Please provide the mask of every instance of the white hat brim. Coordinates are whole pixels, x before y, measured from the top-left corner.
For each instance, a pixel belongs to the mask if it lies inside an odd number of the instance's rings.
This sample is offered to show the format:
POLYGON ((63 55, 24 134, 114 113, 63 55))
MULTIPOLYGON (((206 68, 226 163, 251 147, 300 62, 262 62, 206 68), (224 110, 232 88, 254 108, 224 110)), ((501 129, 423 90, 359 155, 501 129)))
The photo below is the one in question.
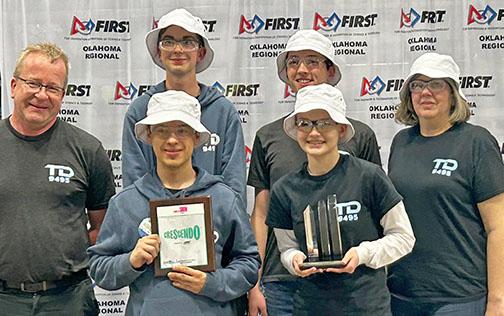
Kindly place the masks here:
POLYGON ((205 35, 206 34, 201 34, 195 29, 191 26, 181 22, 172 22, 161 26, 147 33, 145 39, 146 45, 153 62, 164 70, 165 70, 165 67, 162 61, 161 62, 158 46, 158 40, 160 31, 165 29, 170 26, 175 25, 183 28, 189 32, 200 35, 203 39, 206 52, 204 57, 201 61, 196 64, 196 73, 200 73, 208 68, 212 62, 214 57, 214 51, 205 35))
POLYGON ((321 106, 321 103, 306 103, 301 106, 287 116, 284 120, 283 126, 284 130, 288 136, 297 141, 297 128, 295 124, 295 117, 297 114, 304 113, 314 110, 320 109, 325 111, 330 115, 331 119, 340 124, 343 124, 348 126, 347 130, 344 136, 339 138, 339 144, 343 144, 347 142, 354 136, 355 132, 354 128, 350 121, 342 114, 327 107, 321 106))
POLYGON ((164 111, 156 113, 150 115, 135 124, 135 134, 138 139, 145 143, 150 144, 148 138, 148 134, 149 126, 160 124, 167 122, 174 121, 181 121, 185 123, 199 133, 199 141, 195 146, 197 147, 205 143, 209 140, 210 136, 210 132, 206 128, 200 121, 189 115, 185 113, 181 113, 180 111, 164 111))

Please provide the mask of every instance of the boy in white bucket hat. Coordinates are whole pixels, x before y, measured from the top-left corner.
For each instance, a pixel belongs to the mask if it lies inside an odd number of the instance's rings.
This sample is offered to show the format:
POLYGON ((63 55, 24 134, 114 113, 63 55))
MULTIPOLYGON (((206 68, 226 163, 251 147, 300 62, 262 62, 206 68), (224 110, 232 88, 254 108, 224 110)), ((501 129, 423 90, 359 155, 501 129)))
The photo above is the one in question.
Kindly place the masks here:
POLYGON ((346 117, 346 105, 341 92, 327 83, 303 88, 297 92, 294 112, 284 120, 284 132, 295 140, 307 156, 307 162, 298 167, 275 183, 271 192, 270 204, 266 224, 273 228, 281 254, 281 262, 291 274, 301 278, 294 300, 294 315, 330 315, 334 313, 345 315, 390 315, 390 295, 386 286, 386 275, 385 266, 397 260, 412 250, 415 240, 401 197, 394 188, 391 182, 380 167, 369 162, 338 151, 338 146, 349 141, 354 135, 353 127, 346 117), (314 267, 302 271, 299 266, 309 255, 305 234, 304 212, 308 205, 315 210, 322 203, 328 208, 336 208, 341 232, 342 255, 343 267, 319 269, 314 267))
POLYGON ((212 174, 222 175, 225 183, 238 192, 245 203, 245 175, 246 171, 244 139, 239 116, 233 104, 228 100, 216 89, 203 84, 197 81, 196 74, 203 71, 209 67, 213 59, 214 53, 206 34, 202 20, 184 9, 176 9, 161 17, 156 28, 147 33, 145 40, 148 51, 154 63, 165 71, 165 77, 163 81, 153 86, 145 93, 135 99, 129 107, 125 116, 122 141, 122 162, 123 182, 124 188, 142 176, 155 166, 156 161, 152 148, 135 137, 135 124, 146 116, 149 99, 157 93, 174 90, 183 91, 197 99, 201 105, 202 121, 211 134, 210 138, 194 151, 193 160, 194 164, 212 174))
MULTIPOLYGON (((249 292, 249 315, 256 316, 260 311, 264 315, 266 311, 266 304, 269 314, 292 314, 292 301, 296 288, 295 278, 286 271, 280 262, 280 257, 273 231, 267 227, 264 222, 268 211, 269 193, 274 183, 281 177, 299 165, 306 161, 306 155, 295 141, 287 136, 282 128, 284 116, 262 127, 257 131, 254 142, 247 184, 255 188, 255 199, 254 208, 251 219, 254 231, 257 237, 261 254, 263 258, 262 283, 265 292, 269 299, 265 299, 259 288, 259 284, 249 292)), ((334 86, 341 80, 341 73, 335 57, 335 51, 332 41, 315 30, 299 30, 289 38, 285 49, 277 58, 277 72, 281 81, 289 85, 292 91, 296 92, 304 87, 324 83, 334 86)), ((370 127, 359 121, 348 118, 355 130, 355 134, 350 141, 340 145, 339 149, 355 156, 372 162, 381 165, 380 153, 375 134, 370 127)))
POLYGON ((205 143, 211 134, 200 121, 201 115, 199 101, 183 91, 169 91, 156 94, 149 100, 147 117, 136 124, 135 131, 137 138, 153 147, 157 163, 155 168, 134 183, 112 198, 96 245, 89 249, 91 275, 98 285, 104 289, 113 290, 129 285, 130 293, 125 315, 200 315, 204 314, 221 315, 237 315, 237 310, 233 300, 244 294, 256 283, 260 260, 255 239, 241 199, 238 194, 222 182, 221 177, 213 175, 194 165, 191 158, 194 148, 205 143), (216 271, 207 273, 184 266, 177 266, 165 277, 154 277, 153 261, 159 255, 160 237, 156 234, 150 234, 150 222, 146 223, 150 217, 149 201, 194 196, 210 196, 215 243, 215 255, 216 271))

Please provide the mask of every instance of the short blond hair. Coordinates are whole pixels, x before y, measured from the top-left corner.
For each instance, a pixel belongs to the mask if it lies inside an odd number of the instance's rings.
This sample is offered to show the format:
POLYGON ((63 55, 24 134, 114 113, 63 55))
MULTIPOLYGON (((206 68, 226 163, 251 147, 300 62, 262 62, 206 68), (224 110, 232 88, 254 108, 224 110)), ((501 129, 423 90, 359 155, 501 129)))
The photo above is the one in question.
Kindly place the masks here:
POLYGON ((66 86, 68 82, 69 64, 68 58, 64 51, 59 47, 55 44, 51 43, 37 43, 28 45, 19 55, 15 65, 15 69, 13 75, 14 77, 18 77, 21 72, 25 58, 32 53, 39 53, 45 56, 53 63, 60 58, 64 62, 65 68, 65 77, 64 86, 66 86))
MULTIPOLYGON (((467 101, 462 98, 458 91, 458 85, 451 78, 443 78, 450 86, 452 101, 450 112, 449 120, 451 124, 461 123, 469 120, 470 116, 470 110, 467 101)), ((406 87, 407 91, 404 95, 404 97, 401 96, 401 101, 395 114, 395 121, 408 126, 413 126, 419 124, 419 120, 414 110, 411 98, 411 92, 409 91, 409 87, 406 87)), ((415 79, 418 75, 411 79, 415 79)))

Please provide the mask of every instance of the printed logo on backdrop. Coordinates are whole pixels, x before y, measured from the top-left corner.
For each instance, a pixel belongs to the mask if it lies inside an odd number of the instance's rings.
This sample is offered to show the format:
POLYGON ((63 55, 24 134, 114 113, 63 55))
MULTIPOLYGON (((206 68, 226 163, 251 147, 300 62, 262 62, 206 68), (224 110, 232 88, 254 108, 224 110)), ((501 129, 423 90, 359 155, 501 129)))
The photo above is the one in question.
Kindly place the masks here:
POLYGON ((117 47, 113 45, 107 45, 107 42, 117 44, 118 41, 130 41, 131 39, 129 32, 129 20, 101 19, 93 20, 92 18, 84 19, 74 16, 73 15, 70 25, 70 29, 69 36, 64 36, 64 40, 92 41, 96 42, 101 41, 105 42, 104 45, 91 45, 85 49, 85 59, 118 59, 117 53, 118 53, 117 47))
POLYGON ((284 93, 284 99, 291 98, 295 98, 296 94, 288 84, 285 84, 284 93))
MULTIPOLYGON (((478 8, 473 5, 469 5, 468 12, 467 27, 462 28, 464 31, 481 30, 504 30, 504 23, 502 23, 504 19, 504 9, 502 8, 496 9, 487 4, 484 8, 478 8)), ((481 45, 481 50, 486 51, 500 50, 504 49, 504 35, 500 34, 482 34, 478 31, 478 39, 481 45)))
POLYGON ((250 166, 252 150, 247 144, 245 147, 246 164, 247 168, 250 166))
POLYGON ((400 32, 407 33, 405 32, 424 31, 447 31, 449 28, 440 28, 440 25, 445 22, 446 10, 429 10, 419 11, 414 8, 410 8, 409 11, 402 8, 401 9, 400 29, 404 29, 400 32))
POLYGON ((114 179, 115 187, 118 188, 122 188, 122 176, 121 167, 122 157, 122 153, 121 149, 116 148, 114 149, 106 149, 106 152, 112 166, 114 175, 114 179))
POLYGON ((300 17, 272 17, 262 18, 256 14, 250 19, 247 18, 243 15, 240 16, 239 32, 237 33, 240 35, 245 34, 256 35, 260 33, 264 35, 263 33, 272 34, 284 31, 295 30, 299 29, 300 17))
POLYGON ((62 106, 58 113, 58 117, 64 121, 71 123, 77 123, 80 115, 79 107, 83 106, 87 107, 92 104, 90 97, 91 85, 89 84, 79 84, 69 83, 66 88, 65 97, 62 102, 62 106))
POLYGON ((359 97, 353 100, 357 102, 365 102, 369 103, 368 110, 370 115, 370 119, 375 120, 393 119, 399 102, 398 93, 404 83, 404 79, 397 78, 395 79, 384 79, 379 75, 372 77, 363 77, 360 85, 361 87, 359 97))
POLYGON ((338 15, 335 11, 327 15, 316 12, 314 13, 313 28, 315 30, 320 31, 329 38, 333 39, 343 35, 353 35, 351 40, 339 40, 333 41, 333 46, 335 47, 336 55, 352 56, 359 55, 366 55, 368 46, 367 37, 362 40, 355 40, 355 35, 362 36, 366 36, 379 35, 380 33, 376 28, 378 17, 378 13, 373 13, 354 15, 338 15))
POLYGON ((445 18, 447 14, 447 10, 418 10, 414 8, 404 9, 406 8, 401 8, 399 29, 394 31, 396 33, 412 33, 425 32, 426 36, 414 36, 406 39, 406 43, 410 52, 433 52, 437 51, 437 40, 436 33, 449 31, 449 27, 444 27, 445 23, 445 18))
POLYGON ((238 36, 234 36, 233 39, 238 40, 247 40, 248 48, 250 52, 250 57, 255 59, 260 58, 264 58, 275 59, 285 48, 288 37, 301 27, 299 17, 262 17, 256 14, 250 18, 243 15, 240 16, 238 31, 238 36), (249 40, 262 40, 262 42, 252 42, 249 40))
POLYGON ((295 101, 295 96, 296 94, 291 88, 288 84, 283 84, 285 85, 281 86, 282 91, 282 95, 280 99, 277 101, 279 105, 280 104, 289 106, 290 111, 294 105, 295 101))
POLYGON ((482 106, 486 103, 490 104, 494 103, 495 94, 495 90, 492 86, 491 83, 493 79, 493 75, 468 75, 459 78, 459 82, 461 89, 463 89, 464 94, 468 100, 468 104, 469 104, 471 115, 476 115, 477 108, 482 106))
POLYGON ((142 95, 152 86, 150 85, 139 85, 137 86, 130 82, 126 84, 118 81, 117 80, 114 86, 113 102, 109 102, 110 105, 129 105, 133 99, 142 95))
MULTIPOLYGON (((217 20, 202 20, 203 24, 204 24, 207 35, 209 41, 217 40, 221 40, 219 36, 215 36, 214 33, 216 32, 217 24, 217 20)), ((152 25, 151 29, 154 29, 158 27, 159 20, 154 17, 152 17, 152 25)))
POLYGON ((237 109, 238 113, 240 117, 241 123, 246 124, 250 116, 248 109, 249 106, 253 106, 257 105, 264 104, 264 100, 257 100, 258 92, 260 85, 259 83, 235 83, 223 84, 217 81, 211 86, 218 90, 232 101, 237 109))
POLYGON ((113 33, 120 34, 129 33, 129 21, 125 20, 124 21, 112 20, 98 20, 97 19, 95 23, 91 18, 88 20, 82 20, 75 16, 73 16, 70 33, 71 36, 82 35, 87 36, 92 35, 105 34, 110 35, 113 33))
POLYGON ((64 37, 65 40, 74 41, 88 41, 94 43, 82 46, 83 58, 87 60, 119 60, 122 56, 123 48, 119 44, 125 41, 130 41, 131 37, 129 33, 129 20, 102 19, 94 20, 90 18, 86 20, 73 15, 69 35, 64 37))
POLYGON ((376 26, 378 15, 377 13, 372 13, 364 15, 342 15, 341 17, 335 12, 333 12, 328 16, 323 15, 316 11, 314 15, 313 30, 321 30, 327 32, 335 32, 342 31, 340 32, 351 31, 353 32, 357 29, 367 29, 376 26))
MULTIPOLYGON (((474 23, 481 25, 486 25, 490 26, 495 19, 498 15, 496 11, 489 5, 487 4, 483 9, 479 10, 473 5, 469 5, 467 25, 470 25, 474 23)), ((502 9, 499 9, 499 16, 497 20, 500 21, 502 18, 503 12, 502 14, 502 9)))

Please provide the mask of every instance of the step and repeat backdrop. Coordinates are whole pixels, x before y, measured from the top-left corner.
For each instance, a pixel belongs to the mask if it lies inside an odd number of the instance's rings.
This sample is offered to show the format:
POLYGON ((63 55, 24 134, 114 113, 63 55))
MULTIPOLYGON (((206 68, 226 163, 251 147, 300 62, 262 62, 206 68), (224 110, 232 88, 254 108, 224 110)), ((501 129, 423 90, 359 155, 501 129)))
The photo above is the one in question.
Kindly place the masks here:
MULTIPOLYGON (((201 0, 168 1, 154 0, 91 0, 87 1, 25 0, 2 0, 0 19, 0 53, 2 85, 2 117, 8 116, 12 110, 9 85, 17 55, 29 42, 54 41, 68 53, 71 64, 68 89, 59 115, 63 119, 88 131, 100 139, 107 151, 114 169, 117 191, 122 189, 121 154, 121 137, 123 118, 130 103, 164 78, 164 72, 152 62, 145 45, 144 35, 156 25, 161 16, 173 9, 183 7, 203 19, 215 56, 211 67, 197 76, 200 82, 216 87, 234 103, 240 115, 245 137, 248 164, 256 129, 291 111, 294 104, 294 94, 276 75, 276 57, 285 47, 289 36, 300 29, 315 29, 329 38, 333 43, 343 78, 338 86, 342 90, 348 105, 348 116, 366 122, 376 132, 385 168, 392 136, 403 127, 394 122, 394 112, 399 101, 398 93, 414 59, 427 51, 452 55, 461 68, 460 84, 471 106, 471 122, 486 127, 497 139, 504 152, 503 100, 504 96, 504 1, 455 1, 449 0, 413 1, 389 0, 335 1, 201 0)), ((97 290, 103 315, 123 315, 128 291, 108 292, 97 290)), ((249 187, 249 212, 253 204, 252 191, 249 187)))

